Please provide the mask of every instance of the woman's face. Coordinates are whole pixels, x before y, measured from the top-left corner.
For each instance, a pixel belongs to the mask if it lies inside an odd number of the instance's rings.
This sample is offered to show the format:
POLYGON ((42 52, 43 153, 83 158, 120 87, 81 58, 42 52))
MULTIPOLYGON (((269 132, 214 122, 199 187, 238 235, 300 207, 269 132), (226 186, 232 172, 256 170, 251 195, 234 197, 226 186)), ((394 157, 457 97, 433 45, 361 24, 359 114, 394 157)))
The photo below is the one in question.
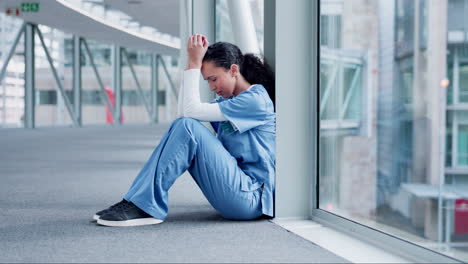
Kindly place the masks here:
POLYGON ((222 67, 218 67, 211 61, 206 61, 202 63, 201 73, 204 79, 208 81, 209 85, 211 91, 213 91, 218 95, 224 98, 228 98, 233 94, 236 82, 235 74, 233 72, 233 66, 229 71, 222 67))

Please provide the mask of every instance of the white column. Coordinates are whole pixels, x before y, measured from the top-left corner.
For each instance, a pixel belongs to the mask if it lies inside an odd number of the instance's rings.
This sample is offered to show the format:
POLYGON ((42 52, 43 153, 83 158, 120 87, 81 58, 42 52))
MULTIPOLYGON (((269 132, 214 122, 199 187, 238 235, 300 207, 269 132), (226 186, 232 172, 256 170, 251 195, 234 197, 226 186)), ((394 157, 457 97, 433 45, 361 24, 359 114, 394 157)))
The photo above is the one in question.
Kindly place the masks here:
POLYGON ((253 53, 257 54, 260 52, 254 24, 252 16, 251 8, 249 5, 248 0, 228 0, 228 9, 235 41, 243 53, 253 53))
MULTIPOLYGON (((317 72, 318 62, 316 53, 318 42, 317 26, 318 6, 317 1, 303 0, 277 0, 275 4, 275 37, 276 107, 277 120, 276 149, 276 187, 275 216, 281 218, 309 218, 315 205, 315 179, 317 175, 316 166, 317 135, 316 131, 317 115, 317 97, 318 91, 317 72), (291 87, 294 87, 294 92, 291 92, 291 87)), ((271 40, 265 39, 265 50, 267 50, 271 40)), ((265 24, 265 33, 272 25, 265 24)), ((265 20, 272 15, 265 13, 265 20)), ((264 10, 271 10, 269 7, 264 10)))
MULTIPOLYGON (((446 125, 440 122, 440 112, 442 101, 439 93, 440 87, 440 81, 446 77, 447 58, 447 0, 429 0, 429 8, 428 29, 428 55, 428 95, 429 105, 428 114, 431 124, 431 147, 429 164, 430 172, 429 183, 434 184, 438 184, 439 174, 439 137, 438 132, 441 127, 446 125)), ((442 97, 446 97, 445 92, 442 97)))
POLYGON ((182 72, 185 68, 187 61, 187 57, 186 59, 187 54, 186 45, 188 37, 193 34, 192 31, 193 31, 192 4, 192 0, 179 0, 179 6, 180 4, 179 13, 179 24, 181 45, 179 61, 179 66, 182 72))
MULTIPOLYGON (((215 42, 215 11, 216 5, 215 0, 194 0, 193 3, 193 18, 192 23, 193 33, 199 33, 205 35, 208 39, 211 44, 215 42)), ((201 81, 200 86, 200 92, 201 100, 206 102, 211 100, 215 98, 215 93, 211 92, 209 88, 208 83, 200 78, 201 81)), ((182 66, 185 67, 185 65, 182 66)))
POLYGON ((425 69, 424 60, 420 48, 420 44, 421 42, 419 33, 423 30, 422 25, 420 25, 420 17, 425 14, 420 14, 420 0, 415 0, 414 3, 415 9, 414 14, 414 41, 413 48, 414 52, 413 63, 413 89, 412 93, 413 111, 412 118, 413 116, 412 149, 413 149, 412 176, 409 180, 412 182, 423 182, 426 175, 426 164, 425 164, 427 157, 427 132, 428 132, 424 109, 426 102, 426 92, 423 77, 425 73, 425 69))
MULTIPOLYGON (((441 113, 441 108, 445 103, 446 91, 441 91, 440 81, 446 77, 447 57, 447 0, 428 0, 428 29, 427 54, 427 78, 428 108, 427 113, 430 125, 429 124, 430 145, 428 162, 427 165, 429 169, 427 183, 438 186, 441 175, 441 171, 444 169, 441 162, 442 157, 441 154, 445 154, 445 150, 441 148, 442 144, 440 134, 440 130, 445 127, 441 113)), ((438 236, 437 231, 440 227, 436 215, 437 209, 437 205, 431 200, 426 207, 425 222, 425 236, 431 239, 437 239, 438 236)))

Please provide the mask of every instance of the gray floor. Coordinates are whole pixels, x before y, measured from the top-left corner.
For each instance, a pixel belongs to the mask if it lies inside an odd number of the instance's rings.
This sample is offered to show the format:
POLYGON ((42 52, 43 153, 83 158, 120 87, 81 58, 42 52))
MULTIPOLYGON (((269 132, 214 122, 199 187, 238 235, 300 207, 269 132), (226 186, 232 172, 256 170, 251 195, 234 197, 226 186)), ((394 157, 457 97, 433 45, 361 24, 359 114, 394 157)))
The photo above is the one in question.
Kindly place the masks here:
POLYGON ((225 220, 211 207, 189 175, 183 175, 171 189, 169 215, 166 221, 159 225, 129 228, 113 228, 98 226, 89 220, 94 212, 119 201, 167 128, 167 125, 149 126, 134 125, 125 127, 41 128, 32 130, 18 129, 0 129, 0 262, 317 262, 344 262, 344 260, 266 220, 240 222, 225 220))

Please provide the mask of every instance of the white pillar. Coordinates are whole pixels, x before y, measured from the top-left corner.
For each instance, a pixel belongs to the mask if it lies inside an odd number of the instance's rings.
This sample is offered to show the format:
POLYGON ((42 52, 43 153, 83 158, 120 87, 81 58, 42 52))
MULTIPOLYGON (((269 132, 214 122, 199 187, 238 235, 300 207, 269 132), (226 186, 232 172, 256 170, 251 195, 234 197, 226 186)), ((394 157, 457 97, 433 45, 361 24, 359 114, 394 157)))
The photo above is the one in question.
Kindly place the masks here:
POLYGON ((431 30, 428 31, 428 74, 428 86, 429 106, 428 113, 431 124, 431 147, 429 164, 430 166, 430 172, 429 183, 434 184, 438 184, 439 174, 439 137, 438 132, 441 127, 446 125, 440 123, 440 107, 442 103, 439 92, 440 86, 440 81, 446 77, 447 59, 446 61, 447 51, 447 0, 431 0, 429 6, 429 13, 428 26, 431 30))
MULTIPOLYGON (((445 127, 444 120, 441 115, 441 108, 445 103, 446 91, 440 92, 440 81, 446 77, 447 59, 447 18, 448 0, 430 0, 428 3, 428 30, 427 53, 427 70, 428 74, 427 79, 428 110, 427 114, 429 119, 430 127, 430 149, 428 163, 429 172, 428 176, 427 183, 435 185, 439 183, 442 168, 441 159, 441 154, 445 154, 445 150, 441 148, 441 138, 439 134, 441 129, 445 127)), ((432 239, 437 239, 438 235, 436 232, 439 224, 436 216, 437 208, 433 201, 430 201, 426 209, 425 220, 425 236, 432 239)))
POLYGON ((259 54, 260 52, 254 24, 252 16, 251 8, 249 5, 248 0, 228 0, 228 7, 234 38, 238 47, 242 50, 243 53, 252 53, 259 54))
POLYGON ((192 0, 179 0, 179 18, 180 40, 180 47, 179 67, 182 71, 185 67, 187 62, 187 57, 186 59, 187 54, 186 45, 188 37, 193 34, 192 29, 193 29, 192 7, 192 0))
MULTIPOLYGON (((187 60, 186 46, 187 40, 189 36, 196 33, 205 35, 211 44, 215 42, 215 0, 180 0, 180 31, 181 45, 179 65, 181 71, 181 75, 186 66, 187 60)), ((202 102, 207 102, 215 98, 215 94, 211 92, 206 81, 204 81, 200 77, 200 94, 202 102)))
MULTIPOLYGON (((420 17, 424 15, 420 13, 420 8, 416 8, 415 7, 414 16, 414 37, 414 41, 413 48, 414 52, 413 65, 413 90, 412 94, 413 110, 413 119, 412 146, 413 152, 412 173, 411 182, 423 182, 426 175, 426 166, 425 162, 427 158, 427 141, 428 139, 427 134, 428 130, 424 110, 426 102, 426 96, 427 90, 424 90, 425 86, 423 78, 425 74, 426 66, 420 49, 421 45, 420 34, 418 33, 423 30, 420 17)), ((420 0, 414 0, 414 6, 419 7, 420 5, 420 0)))
MULTIPOLYGON (((270 27, 275 26, 275 36, 276 112, 277 116, 276 131, 276 171, 275 216, 281 218, 309 218, 316 204, 315 195, 315 179, 317 175, 316 164, 317 136, 317 96, 319 87, 317 85, 317 68, 318 64, 316 51, 318 43, 317 27, 318 5, 316 1, 304 0, 276 0, 273 13, 271 7, 265 8, 270 13, 265 13, 265 22, 272 15, 276 16, 274 25, 265 25, 265 32, 270 32, 270 27), (291 92, 291 86, 296 90, 291 92)), ((265 51, 269 50, 270 39, 265 38, 265 51)))

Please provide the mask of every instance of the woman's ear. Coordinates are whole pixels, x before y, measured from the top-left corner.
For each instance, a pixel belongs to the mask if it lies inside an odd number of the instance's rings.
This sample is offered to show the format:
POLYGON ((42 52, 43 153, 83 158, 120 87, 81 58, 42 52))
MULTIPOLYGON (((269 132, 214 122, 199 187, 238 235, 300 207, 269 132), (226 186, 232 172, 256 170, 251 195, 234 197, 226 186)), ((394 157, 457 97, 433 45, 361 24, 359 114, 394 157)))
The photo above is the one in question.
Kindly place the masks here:
POLYGON ((235 76, 239 75, 239 66, 236 64, 232 64, 230 68, 230 69, 232 76, 233 77, 237 77, 235 76))

